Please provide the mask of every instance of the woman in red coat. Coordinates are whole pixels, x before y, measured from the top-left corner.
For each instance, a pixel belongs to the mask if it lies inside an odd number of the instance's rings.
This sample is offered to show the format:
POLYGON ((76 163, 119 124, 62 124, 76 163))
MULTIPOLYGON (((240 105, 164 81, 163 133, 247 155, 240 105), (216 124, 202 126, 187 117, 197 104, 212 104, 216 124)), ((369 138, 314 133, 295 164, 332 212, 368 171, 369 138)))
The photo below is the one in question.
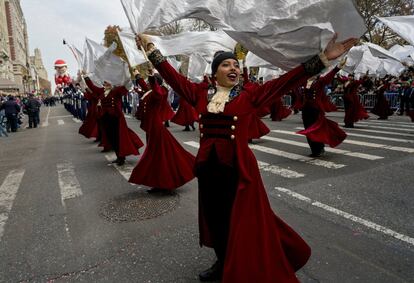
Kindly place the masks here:
POLYGON ((82 125, 79 129, 79 134, 81 134, 87 138, 98 138, 98 133, 97 112, 97 104, 98 100, 90 90, 91 89, 87 88, 86 89, 84 93, 84 97, 88 102, 88 109, 86 117, 82 125))
MULTIPOLYGON (((253 143, 253 139, 261 139, 259 138, 266 135, 271 131, 261 119, 261 117, 266 115, 259 116, 261 115, 261 111, 257 111, 254 116, 252 114, 249 123, 249 136, 248 134, 249 139, 249 143, 253 143)), ((243 67, 243 86, 249 86, 247 85, 252 84, 258 86, 259 86, 259 84, 255 82, 250 81, 247 67, 243 67)))
POLYGON ((381 120, 387 120, 389 115, 390 117, 393 113, 393 112, 389 104, 389 103, 384 94, 385 92, 389 87, 389 83, 382 80, 381 80, 376 90, 376 103, 371 112, 372 113, 379 116, 378 119, 381 120))
POLYGON ((362 105, 359 99, 358 90, 359 86, 362 84, 363 80, 355 80, 352 74, 348 76, 348 81, 345 82, 344 87, 344 96, 343 94, 345 112, 344 123, 346 128, 354 128, 354 123, 360 120, 364 119, 368 119, 369 117, 368 113, 362 105))
POLYGON ((311 157, 320 157, 324 152, 324 144, 328 144, 332 147, 335 147, 341 143, 346 137, 346 133, 341 129, 339 127, 337 123, 326 118, 325 115, 326 99, 325 86, 329 84, 332 81, 336 74, 341 68, 336 67, 323 77, 319 77, 314 81, 309 89, 305 89, 304 103, 302 109, 302 118, 305 130, 297 132, 306 136, 309 145, 311 149, 311 157))
POLYGON ((122 111, 122 96, 126 95, 128 92, 126 88, 122 86, 118 87, 113 87, 108 82, 104 82, 104 88, 96 87, 88 77, 85 77, 85 81, 87 85, 91 90, 93 92, 98 94, 98 107, 101 107, 100 114, 104 135, 105 135, 111 147, 115 151, 117 158, 115 161, 118 165, 123 165, 125 162, 125 157, 128 155, 138 155, 139 153, 138 149, 143 146, 143 144, 139 137, 130 129, 128 127, 122 111))
MULTIPOLYGON (((310 248, 296 232, 274 214, 269 203, 256 160, 248 145, 249 119, 257 110, 267 105, 294 87, 304 84, 309 77, 318 73, 325 67, 322 60, 337 58, 357 42, 351 39, 341 43, 330 42, 324 53, 311 59, 277 79, 272 80, 261 86, 244 86, 239 85, 240 68, 234 53, 222 52, 215 56, 212 65, 212 73, 217 85, 192 83, 177 72, 151 43, 144 42, 143 46, 149 49, 148 56, 152 63, 169 85, 200 113, 200 146, 196 159, 195 170, 199 186, 200 244, 214 248, 218 260, 211 268, 199 274, 200 280, 204 281, 221 280, 225 283, 259 282, 263 283, 278 282, 298 282, 294 272, 306 263, 310 255, 310 248)), ((139 47, 145 39, 141 36, 136 39, 139 47)))
MULTIPOLYGON (((155 76, 149 76, 149 80, 151 85, 151 90, 147 91, 141 99, 141 103, 143 107, 140 126, 146 133, 146 137, 147 145, 142 156, 133 170, 129 180, 130 183, 141 184, 152 188, 148 193, 163 192, 170 192, 188 182, 194 178, 193 168, 194 168, 195 157, 184 149, 164 126, 162 117, 164 116, 163 104, 166 104, 168 92, 166 88, 162 86, 162 79, 158 74, 155 76)), ((141 78, 137 77, 139 85, 143 86, 145 82, 141 78)))
POLYGON ((281 121, 289 116, 292 112, 293 111, 283 105, 282 98, 284 97, 278 97, 275 102, 271 104, 270 109, 270 116, 272 121, 281 121))
POLYGON ((180 99, 179 104, 178 110, 174 116, 170 121, 174 123, 185 127, 183 131, 190 131, 190 125, 193 130, 195 130, 194 124, 198 119, 198 115, 194 108, 184 100, 180 99))

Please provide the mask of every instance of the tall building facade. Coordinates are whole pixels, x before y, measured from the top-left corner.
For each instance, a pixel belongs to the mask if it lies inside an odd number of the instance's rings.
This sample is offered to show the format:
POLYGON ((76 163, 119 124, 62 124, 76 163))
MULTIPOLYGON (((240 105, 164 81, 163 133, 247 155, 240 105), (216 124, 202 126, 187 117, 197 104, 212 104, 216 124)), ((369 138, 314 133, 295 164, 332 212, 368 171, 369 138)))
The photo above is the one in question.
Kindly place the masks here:
POLYGON ((29 56, 28 39, 27 28, 22 9, 21 10, 20 0, 5 0, 5 11, 7 23, 9 47, 10 51, 10 56, 13 66, 14 81, 18 85, 20 93, 29 91, 30 77, 30 67, 29 56))
POLYGON ((0 80, 5 84, 8 80, 10 84, 14 82, 13 66, 10 53, 9 46, 8 27, 5 6, 5 0, 0 0, 0 80))

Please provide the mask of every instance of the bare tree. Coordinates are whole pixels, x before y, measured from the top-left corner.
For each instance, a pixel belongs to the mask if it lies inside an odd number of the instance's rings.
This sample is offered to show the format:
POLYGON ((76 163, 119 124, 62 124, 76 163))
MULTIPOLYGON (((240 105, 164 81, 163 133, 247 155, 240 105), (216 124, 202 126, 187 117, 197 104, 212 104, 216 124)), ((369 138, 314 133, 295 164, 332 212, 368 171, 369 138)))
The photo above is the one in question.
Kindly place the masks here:
POLYGON ((189 30, 192 31, 214 31, 218 29, 216 28, 204 21, 200 19, 191 19, 191 25, 189 30))
POLYGON ((398 43, 404 43, 404 40, 402 39, 391 30, 379 21, 376 17, 384 17, 397 16, 412 15, 414 11, 414 0, 356 0, 356 3, 367 27, 367 31, 364 35, 365 40, 382 46, 387 48, 392 45, 398 43))

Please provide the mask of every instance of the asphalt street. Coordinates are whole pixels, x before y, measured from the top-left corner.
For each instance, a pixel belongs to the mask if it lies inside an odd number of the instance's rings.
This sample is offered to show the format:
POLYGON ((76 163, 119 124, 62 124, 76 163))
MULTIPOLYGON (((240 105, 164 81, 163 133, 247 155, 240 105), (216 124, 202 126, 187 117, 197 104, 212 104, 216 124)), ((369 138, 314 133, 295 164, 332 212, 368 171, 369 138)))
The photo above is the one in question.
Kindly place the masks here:
MULTIPOLYGON (((42 107, 40 128, 34 129, 22 129, 6 138, 0 137, 0 282, 198 282, 197 274, 214 263, 214 253, 209 248, 200 248, 198 243, 197 202, 197 186, 196 179, 178 189, 173 196, 153 196, 146 193, 148 188, 129 184, 127 178, 140 157, 128 157, 124 167, 115 166, 110 162, 115 158, 113 153, 101 153, 95 142, 77 134, 81 123, 60 106, 50 108, 42 107)), ((414 282, 414 125, 406 116, 393 116, 387 121, 379 121, 373 114, 370 119, 356 125, 356 129, 347 129, 348 139, 335 150, 328 150, 322 158, 314 159, 309 157, 310 152, 305 137, 293 134, 303 126, 299 115, 292 115, 282 122, 272 122, 267 118, 263 119, 272 132, 252 145, 273 210, 305 238, 312 248, 312 257, 306 266, 296 274, 302 282, 414 282)), ((187 150, 195 154, 198 146, 198 131, 184 132, 182 127, 171 123, 170 131, 187 150)), ((128 125, 145 141, 145 135, 139 127, 139 121, 127 116, 128 125)), ((334 112, 327 115, 342 125, 343 112, 334 112)))

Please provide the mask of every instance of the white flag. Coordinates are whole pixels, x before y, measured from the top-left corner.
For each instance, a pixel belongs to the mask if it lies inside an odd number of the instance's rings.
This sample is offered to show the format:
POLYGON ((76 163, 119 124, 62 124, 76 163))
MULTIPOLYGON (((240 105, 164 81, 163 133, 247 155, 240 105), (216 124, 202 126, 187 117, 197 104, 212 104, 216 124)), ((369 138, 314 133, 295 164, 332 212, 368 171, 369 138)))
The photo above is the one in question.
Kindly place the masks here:
POLYGON ((78 65, 78 70, 82 70, 83 54, 83 53, 72 44, 68 42, 64 39, 63 41, 64 45, 66 45, 68 47, 75 58, 76 61, 78 65))
POLYGON ((130 23, 135 32, 139 33, 151 28, 158 27, 183 18, 199 18, 218 28, 221 28, 235 40, 263 59, 283 69, 290 69, 324 49, 332 36, 334 30, 339 33, 340 39, 351 37, 360 37, 366 30, 363 20, 356 9, 353 1, 345 0, 303 0, 299 1, 249 0, 162 0, 157 2, 150 0, 121 0, 130 23))
POLYGON ((389 59, 397 61, 399 61, 399 58, 395 56, 389 51, 385 49, 378 45, 371 43, 367 42, 363 44, 367 46, 368 46, 373 56, 383 59, 389 59))
POLYGON ((257 77, 259 78, 263 78, 264 83, 265 82, 271 80, 280 76, 286 72, 278 68, 276 69, 265 68, 261 67, 259 70, 257 77))
POLYGON ((400 59, 400 61, 404 63, 405 65, 412 66, 414 65, 414 47, 410 45, 406 45, 402 46, 397 44, 393 46, 388 50, 394 55, 394 56, 400 59))
POLYGON ((377 18, 395 32, 412 45, 414 45, 414 32, 413 34, 414 26, 414 16, 397 16, 393 17, 377 17, 377 18))
POLYGON ((180 61, 179 61, 173 56, 169 56, 171 57, 167 57, 167 60, 172 67, 178 72, 179 72, 181 65, 182 65, 180 61))
POLYGON ((90 39, 86 38, 84 48, 84 54, 83 58, 82 69, 87 73, 93 73, 95 68, 95 61, 106 52, 107 48, 104 46, 90 39))
POLYGON ((196 82, 200 82, 202 81, 205 74, 210 74, 211 72, 211 63, 204 58, 204 57, 199 54, 192 54, 189 59, 188 73, 188 77, 191 81, 196 82))
POLYGON ((105 51, 103 55, 98 58, 95 62, 95 68, 94 73, 102 82, 106 81, 110 83, 114 86, 124 86, 130 84, 130 76, 128 64, 119 57, 113 54, 113 52, 117 46, 115 42, 105 51))
POLYGON ((137 48, 135 40, 135 35, 127 28, 122 28, 122 31, 118 31, 118 34, 122 44, 124 50, 129 62, 131 66, 136 66, 142 64, 146 62, 146 60, 142 52, 137 48))

